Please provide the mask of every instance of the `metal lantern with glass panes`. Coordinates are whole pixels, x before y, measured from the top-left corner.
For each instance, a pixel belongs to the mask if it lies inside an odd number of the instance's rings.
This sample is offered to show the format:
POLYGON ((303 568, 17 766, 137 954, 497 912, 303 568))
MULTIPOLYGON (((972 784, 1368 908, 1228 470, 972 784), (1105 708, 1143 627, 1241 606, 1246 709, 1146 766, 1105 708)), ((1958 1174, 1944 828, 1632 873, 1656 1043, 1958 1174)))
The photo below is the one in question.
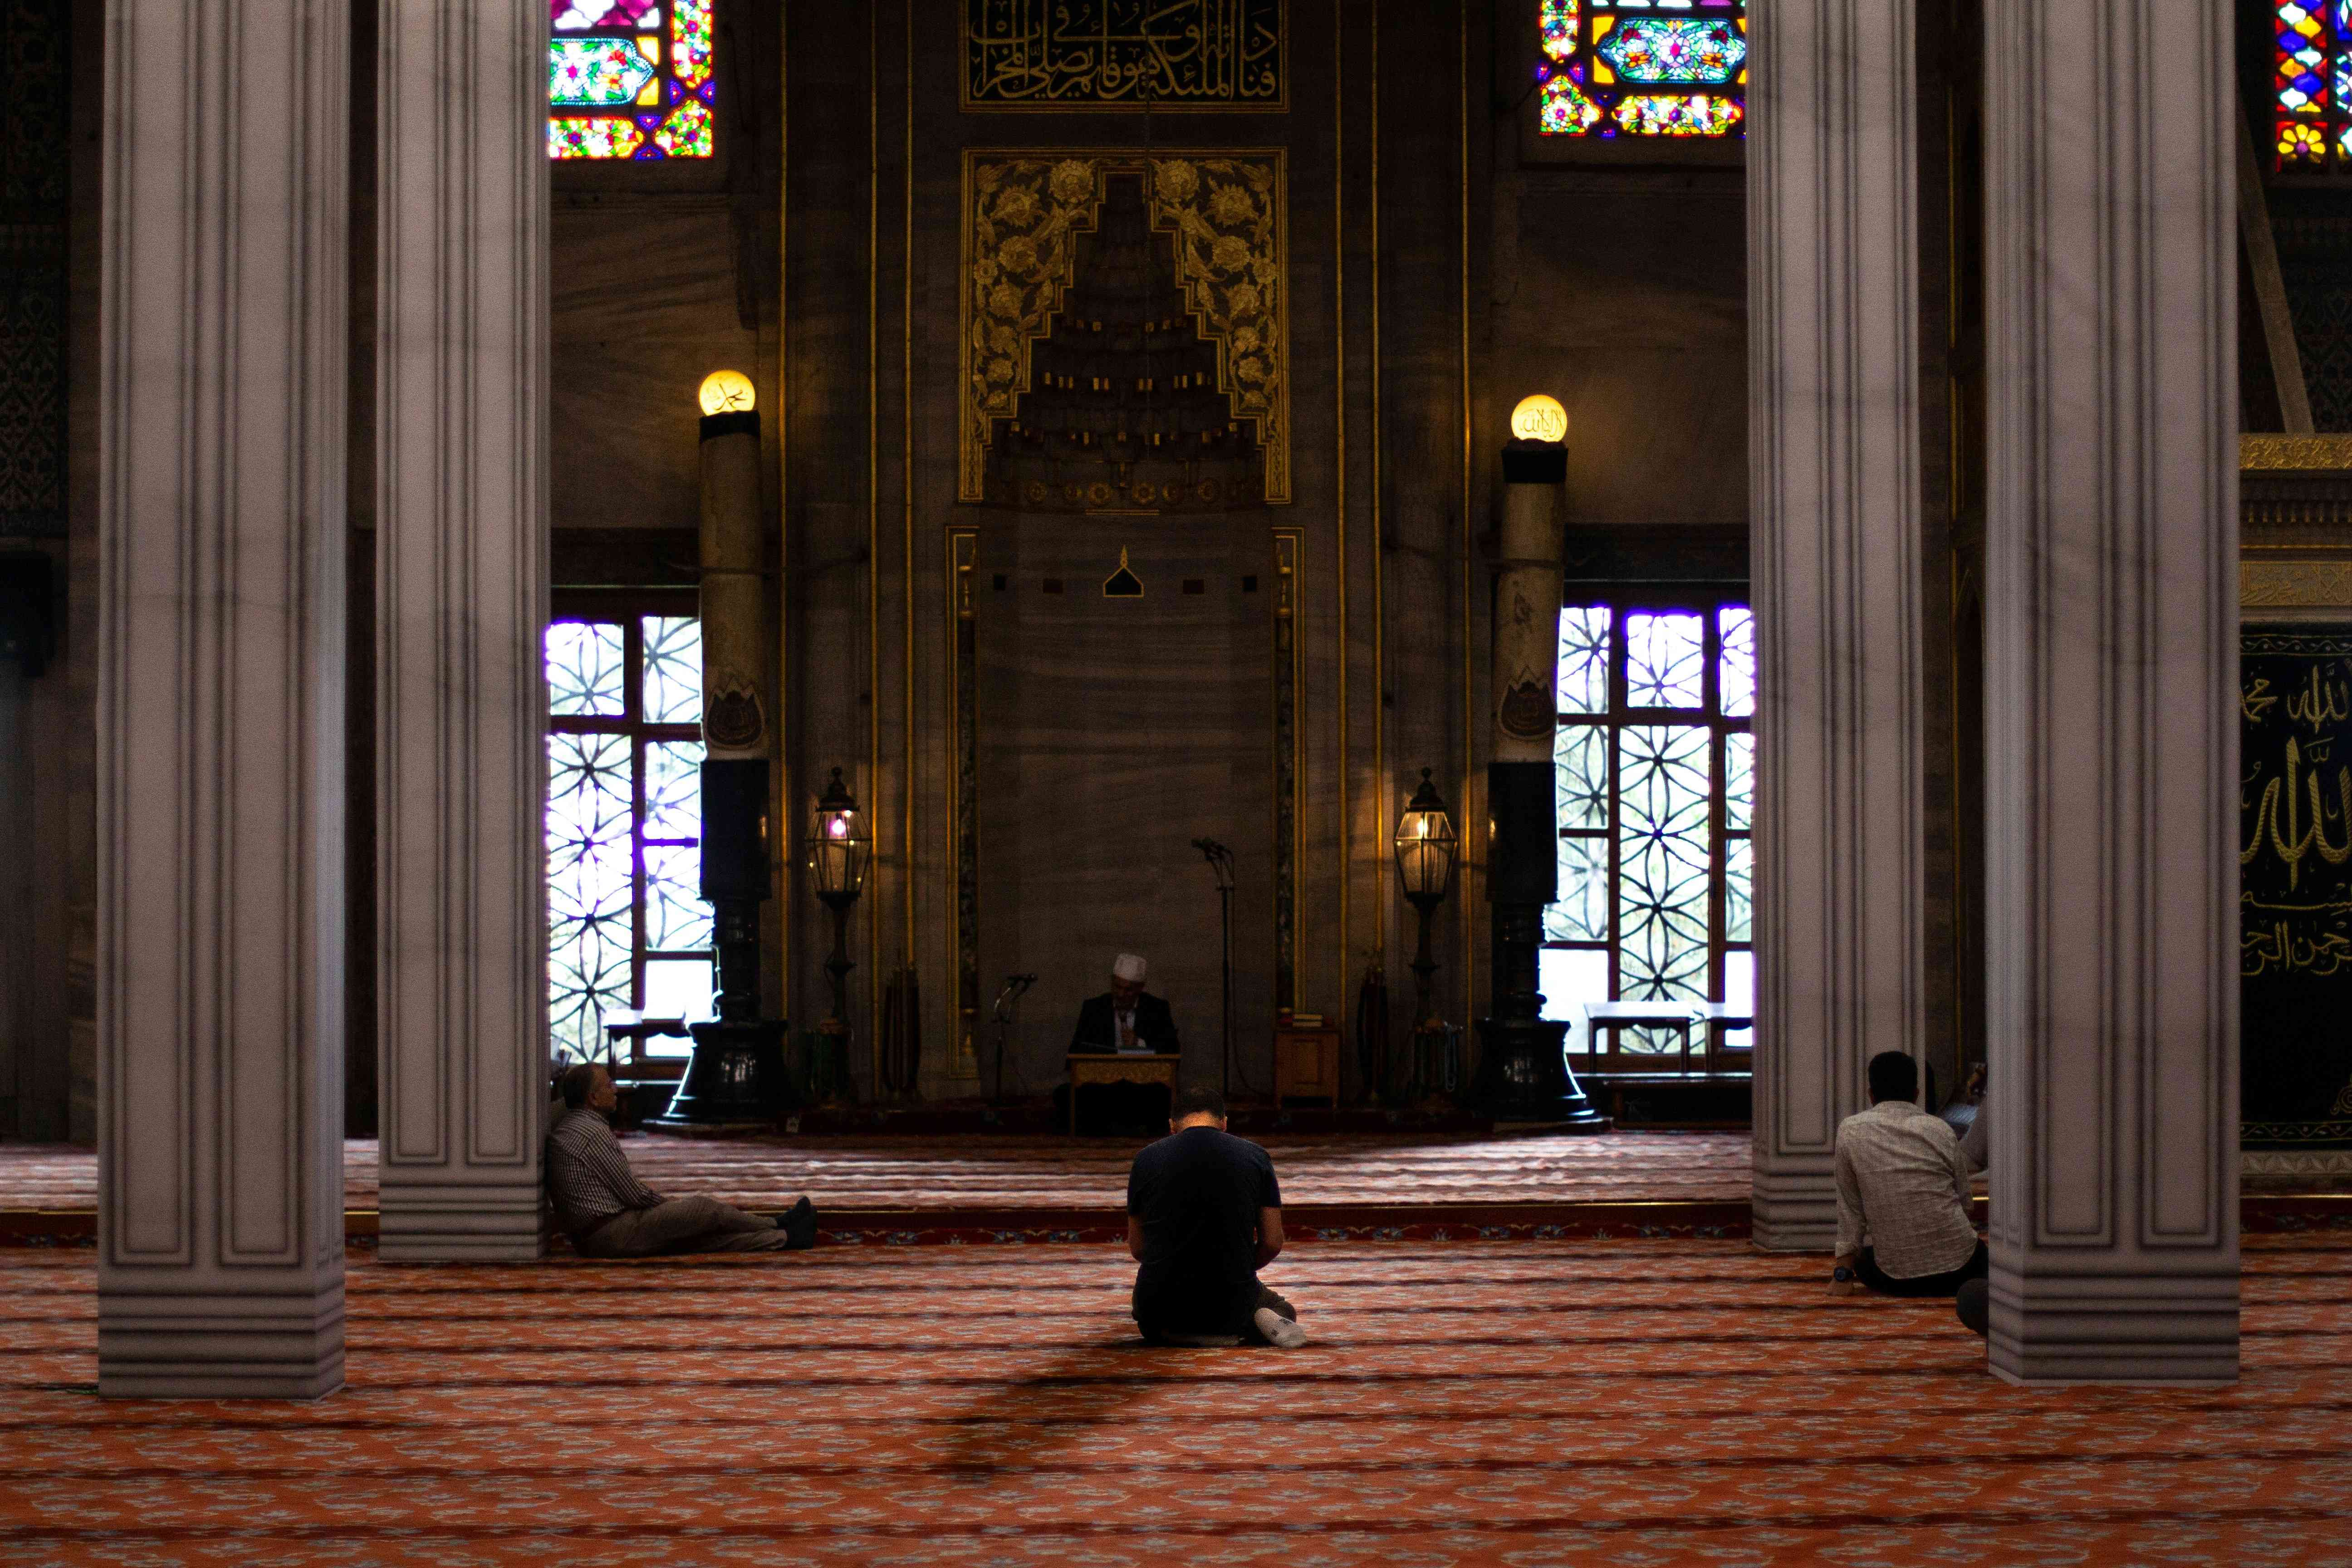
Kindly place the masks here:
POLYGON ((1433 1022, 1432 983, 1436 965, 1431 952, 1430 925, 1432 915, 1449 889, 1458 847, 1458 836, 1443 798, 1434 787, 1430 769, 1423 768, 1420 784, 1399 820, 1395 838, 1395 861, 1402 889, 1417 912, 1419 928, 1416 955, 1412 965, 1417 980, 1416 1028, 1433 1022))
POLYGON ((846 912, 861 892, 871 844, 857 804, 845 786, 841 769, 835 766, 815 810, 809 834, 809 865, 816 892, 834 914, 834 948, 826 968, 832 985, 833 1015, 826 1027, 836 1033, 846 1032, 845 979, 853 965, 846 952, 846 912))

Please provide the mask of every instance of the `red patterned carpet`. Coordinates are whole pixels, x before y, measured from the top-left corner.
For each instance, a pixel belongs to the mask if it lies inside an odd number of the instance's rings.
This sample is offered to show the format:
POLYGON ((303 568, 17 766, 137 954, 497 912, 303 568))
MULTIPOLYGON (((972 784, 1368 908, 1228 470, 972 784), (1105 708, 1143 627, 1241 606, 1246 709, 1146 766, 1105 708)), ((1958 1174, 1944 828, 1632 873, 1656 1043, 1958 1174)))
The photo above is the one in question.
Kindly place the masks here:
MULTIPOLYGON (((633 1133, 623 1141, 633 1163, 650 1186, 666 1193, 704 1192, 751 1209, 772 1207, 804 1191, 828 1209, 1121 1208, 1127 1171, 1140 1141, 981 1134, 953 1137, 772 1137, 708 1140, 633 1133)), ((1289 1205, 1748 1201, 1750 1183, 1749 1134, 1629 1132, 1593 1137, 1344 1136, 1259 1138, 1276 1159, 1289 1205)), ((98 1176, 94 1152, 63 1145, 0 1144, 0 1210, 95 1211, 98 1176)), ((353 1139, 345 1143, 346 1207, 372 1211, 376 1205, 376 1142, 353 1139)))
POLYGON ((1299 1302, 1315 1341, 1301 1352, 1144 1350, 1123 1318, 1129 1268, 1113 1247, 828 1248, 776 1259, 407 1269, 352 1258, 350 1389, 316 1405, 99 1402, 90 1254, 70 1249, 0 1252, 0 1563, 626 1563, 1412 1565, 1499 1564, 2352 1564, 2352 1457, 2346 1454, 2352 1247, 2265 1237, 2247 1249, 2245 1380, 2227 1391, 2013 1390, 1983 1373, 1981 1347, 1937 1304, 1827 1299, 1816 1261, 1760 1258, 1738 1243, 1321 1244, 1294 1248, 1267 1275, 1299 1302))

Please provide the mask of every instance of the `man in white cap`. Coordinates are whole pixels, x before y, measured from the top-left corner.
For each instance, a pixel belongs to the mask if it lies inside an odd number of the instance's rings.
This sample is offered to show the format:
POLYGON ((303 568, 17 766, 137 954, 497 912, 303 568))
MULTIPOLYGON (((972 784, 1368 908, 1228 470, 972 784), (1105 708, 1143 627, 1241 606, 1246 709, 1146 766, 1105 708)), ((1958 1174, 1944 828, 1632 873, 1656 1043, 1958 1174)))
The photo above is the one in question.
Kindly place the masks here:
POLYGON ((1070 1048, 1074 1051, 1148 1050, 1173 1054, 1181 1047, 1168 1002, 1144 992, 1148 966, 1143 957, 1131 953, 1120 953, 1112 967, 1111 990, 1084 1002, 1070 1048))

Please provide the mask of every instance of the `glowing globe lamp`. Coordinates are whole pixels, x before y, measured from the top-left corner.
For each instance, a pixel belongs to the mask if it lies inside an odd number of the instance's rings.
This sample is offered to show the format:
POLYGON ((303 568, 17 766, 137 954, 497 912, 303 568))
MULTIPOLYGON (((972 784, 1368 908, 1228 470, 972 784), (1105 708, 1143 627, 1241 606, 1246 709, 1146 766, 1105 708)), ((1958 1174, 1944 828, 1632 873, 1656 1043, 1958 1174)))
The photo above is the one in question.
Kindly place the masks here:
POLYGON ((755 405, 755 392, 751 378, 737 371, 722 369, 712 373, 704 379, 699 387, 698 397, 701 411, 706 416, 752 411, 755 405))
POLYGON ((1510 423, 1512 437, 1521 440, 1557 443, 1564 440, 1568 430, 1568 416, 1563 405, 1548 395, 1535 394, 1522 399, 1514 409, 1510 423))

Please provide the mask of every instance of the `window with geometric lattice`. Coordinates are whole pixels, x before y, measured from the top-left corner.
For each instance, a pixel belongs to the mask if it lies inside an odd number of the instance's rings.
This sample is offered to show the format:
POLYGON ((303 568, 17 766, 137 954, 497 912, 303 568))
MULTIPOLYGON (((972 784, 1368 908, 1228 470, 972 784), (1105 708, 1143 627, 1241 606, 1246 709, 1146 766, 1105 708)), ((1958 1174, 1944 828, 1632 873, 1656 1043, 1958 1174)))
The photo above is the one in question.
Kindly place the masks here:
MULTIPOLYGON (((701 636, 689 593, 680 600, 625 610, 561 615, 546 628, 544 648, 549 698, 546 801, 551 1045, 577 1058, 603 1057, 604 1015, 631 1010, 648 1018, 695 1020, 710 1016, 712 921, 700 892, 701 636)), ((687 1038, 656 1037, 642 1042, 638 1057, 675 1064, 690 1053, 687 1038)))
POLYGON ((1569 1021, 1577 1070, 1697 1071, 1747 1068, 1753 1030, 1696 1023, 1689 1028, 1587 1021, 1590 1005, 1617 1002, 1664 1003, 1670 1014, 1699 1002, 1751 1005, 1755 668, 1753 616, 1746 605, 1717 596, 1573 603, 1562 609, 1555 757, 1559 832, 1559 899, 1547 911, 1538 973, 1546 1016, 1569 1021))

